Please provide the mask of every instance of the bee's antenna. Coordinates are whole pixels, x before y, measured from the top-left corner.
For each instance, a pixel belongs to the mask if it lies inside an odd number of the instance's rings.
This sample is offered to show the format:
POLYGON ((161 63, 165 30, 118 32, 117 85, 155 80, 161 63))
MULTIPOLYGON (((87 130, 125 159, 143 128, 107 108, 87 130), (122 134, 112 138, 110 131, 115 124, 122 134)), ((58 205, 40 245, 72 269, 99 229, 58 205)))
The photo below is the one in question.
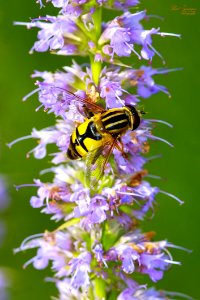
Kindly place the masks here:
POLYGON ((143 115, 146 114, 148 113, 142 110, 140 110, 139 113, 143 115))
POLYGON ((144 105, 142 104, 141 104, 137 106, 137 110, 140 116, 148 113, 148 111, 147 113, 144 109, 144 105))

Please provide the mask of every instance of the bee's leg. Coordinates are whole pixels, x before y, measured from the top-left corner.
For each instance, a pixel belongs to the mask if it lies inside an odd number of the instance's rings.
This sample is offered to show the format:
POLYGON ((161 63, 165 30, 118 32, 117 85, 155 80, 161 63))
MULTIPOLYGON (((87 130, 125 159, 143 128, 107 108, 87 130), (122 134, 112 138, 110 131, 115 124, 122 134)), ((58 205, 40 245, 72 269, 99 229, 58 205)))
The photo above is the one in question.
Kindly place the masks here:
POLYGON ((85 116, 89 119, 93 117, 94 115, 94 113, 92 111, 88 110, 88 108, 84 105, 83 104, 83 109, 85 116))
POLYGON ((122 141, 121 142, 121 137, 119 137, 116 144, 116 148, 121 152, 123 157, 126 159, 127 159, 127 155, 124 151, 124 145, 122 141))
POLYGON ((80 121, 75 121, 75 127, 77 127, 82 124, 80 121))
POLYGON ((124 146, 121 140, 121 138, 118 138, 116 145, 116 147, 122 154, 124 151, 124 146))
POLYGON ((84 116, 85 119, 89 119, 95 115, 89 110, 88 109, 84 104, 82 107, 78 106, 76 108, 78 111, 80 115, 84 116))

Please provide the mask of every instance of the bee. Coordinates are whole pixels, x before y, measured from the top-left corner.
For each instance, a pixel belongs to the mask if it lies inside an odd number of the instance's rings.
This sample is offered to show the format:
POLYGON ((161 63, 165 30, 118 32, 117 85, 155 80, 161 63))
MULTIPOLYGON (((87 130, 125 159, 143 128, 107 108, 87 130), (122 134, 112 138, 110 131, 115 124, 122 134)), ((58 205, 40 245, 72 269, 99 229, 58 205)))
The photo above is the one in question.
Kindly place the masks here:
POLYGON ((91 101, 90 97, 82 98, 66 90, 63 90, 71 101, 74 101, 76 106, 81 105, 82 111, 84 111, 84 122, 78 125, 71 135, 70 142, 67 152, 67 157, 71 160, 77 160, 85 157, 86 161, 86 172, 85 176, 87 186, 94 187, 102 176, 109 158, 112 153, 114 148, 116 148, 123 153, 123 145, 120 138, 124 134, 129 130, 136 130, 140 123, 140 115, 134 106, 128 105, 118 108, 105 109, 99 105, 91 101))

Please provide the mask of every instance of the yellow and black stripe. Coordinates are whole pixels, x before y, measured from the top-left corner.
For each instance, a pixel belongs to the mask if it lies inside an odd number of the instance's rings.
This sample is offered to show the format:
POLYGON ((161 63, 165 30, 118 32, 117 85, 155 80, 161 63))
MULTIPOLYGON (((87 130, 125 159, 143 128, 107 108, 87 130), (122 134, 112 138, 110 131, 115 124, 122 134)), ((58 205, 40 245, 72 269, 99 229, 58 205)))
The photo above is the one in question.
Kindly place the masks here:
POLYGON ((110 133, 110 134, 114 134, 118 133, 118 134, 122 132, 127 130, 131 125, 130 118, 130 110, 125 108, 124 109, 120 108, 112 108, 114 109, 109 109, 109 110, 101 114, 101 119, 104 129, 110 133))
POLYGON ((81 158, 84 156, 90 151, 101 146, 102 135, 98 132, 94 123, 94 122, 88 119, 88 120, 78 126, 72 134, 70 140, 70 144, 67 153, 68 158, 72 160, 79 159, 77 158, 81 158))

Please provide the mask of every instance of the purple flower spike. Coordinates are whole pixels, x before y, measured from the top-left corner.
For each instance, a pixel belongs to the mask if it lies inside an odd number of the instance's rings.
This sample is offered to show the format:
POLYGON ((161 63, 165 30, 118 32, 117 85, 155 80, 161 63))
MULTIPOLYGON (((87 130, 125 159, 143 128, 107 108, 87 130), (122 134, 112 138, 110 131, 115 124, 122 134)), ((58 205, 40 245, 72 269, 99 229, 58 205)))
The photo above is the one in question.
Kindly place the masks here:
MULTIPOLYGON (((154 216, 158 194, 164 194, 176 200, 180 204, 184 203, 179 198, 149 183, 147 178, 160 179, 160 176, 151 174, 145 164, 161 155, 149 155, 151 141, 162 142, 172 147, 171 143, 153 133, 154 127, 164 124, 172 128, 168 122, 153 118, 149 119, 140 105, 141 97, 144 105, 147 98, 160 92, 171 96, 167 88, 159 83, 158 75, 163 75, 181 69, 154 68, 153 59, 155 54, 165 61, 154 45, 153 36, 180 36, 176 34, 163 32, 158 28, 146 28, 148 17, 145 10, 139 11, 139 0, 46 0, 59 10, 57 16, 40 17, 29 22, 16 22, 15 25, 24 25, 28 28, 38 28, 37 39, 31 50, 40 52, 49 51, 54 54, 62 55, 65 62, 64 56, 82 56, 82 65, 74 61, 53 72, 38 70, 32 74, 36 87, 23 98, 24 102, 33 95, 37 93, 39 102, 35 110, 43 109, 45 113, 53 115, 56 119, 54 124, 43 129, 33 129, 30 135, 18 138, 7 145, 11 147, 18 142, 31 138, 36 140, 35 147, 27 153, 27 158, 31 153, 38 160, 50 155, 48 168, 39 172, 43 179, 35 179, 33 183, 17 185, 16 189, 31 186, 36 188, 35 194, 30 199, 31 208, 39 209, 41 213, 49 215, 52 222, 59 222, 52 232, 47 230, 43 233, 36 234, 25 239, 15 252, 31 249, 36 249, 33 257, 25 263, 24 267, 32 264, 35 269, 41 270, 49 266, 53 275, 49 280, 55 284, 58 290, 57 300, 109 299, 126 300, 170 300, 184 295, 179 293, 160 291, 147 286, 146 281, 147 275, 152 283, 162 279, 165 273, 173 264, 181 264, 172 258, 168 248, 187 250, 183 247, 176 246, 164 240, 155 242, 153 232, 142 233, 140 228, 144 219, 154 216), (116 17, 103 23, 105 8, 118 10, 116 17), (132 279, 140 278, 141 285, 132 279), (45 181, 46 173, 50 173, 48 177, 50 181, 45 181)), ((44 1, 37 0, 42 9, 44 1)), ((4 200, 4 191, 2 190, 2 203, 4 200)), ((113 14, 107 14, 108 19, 113 14)))

